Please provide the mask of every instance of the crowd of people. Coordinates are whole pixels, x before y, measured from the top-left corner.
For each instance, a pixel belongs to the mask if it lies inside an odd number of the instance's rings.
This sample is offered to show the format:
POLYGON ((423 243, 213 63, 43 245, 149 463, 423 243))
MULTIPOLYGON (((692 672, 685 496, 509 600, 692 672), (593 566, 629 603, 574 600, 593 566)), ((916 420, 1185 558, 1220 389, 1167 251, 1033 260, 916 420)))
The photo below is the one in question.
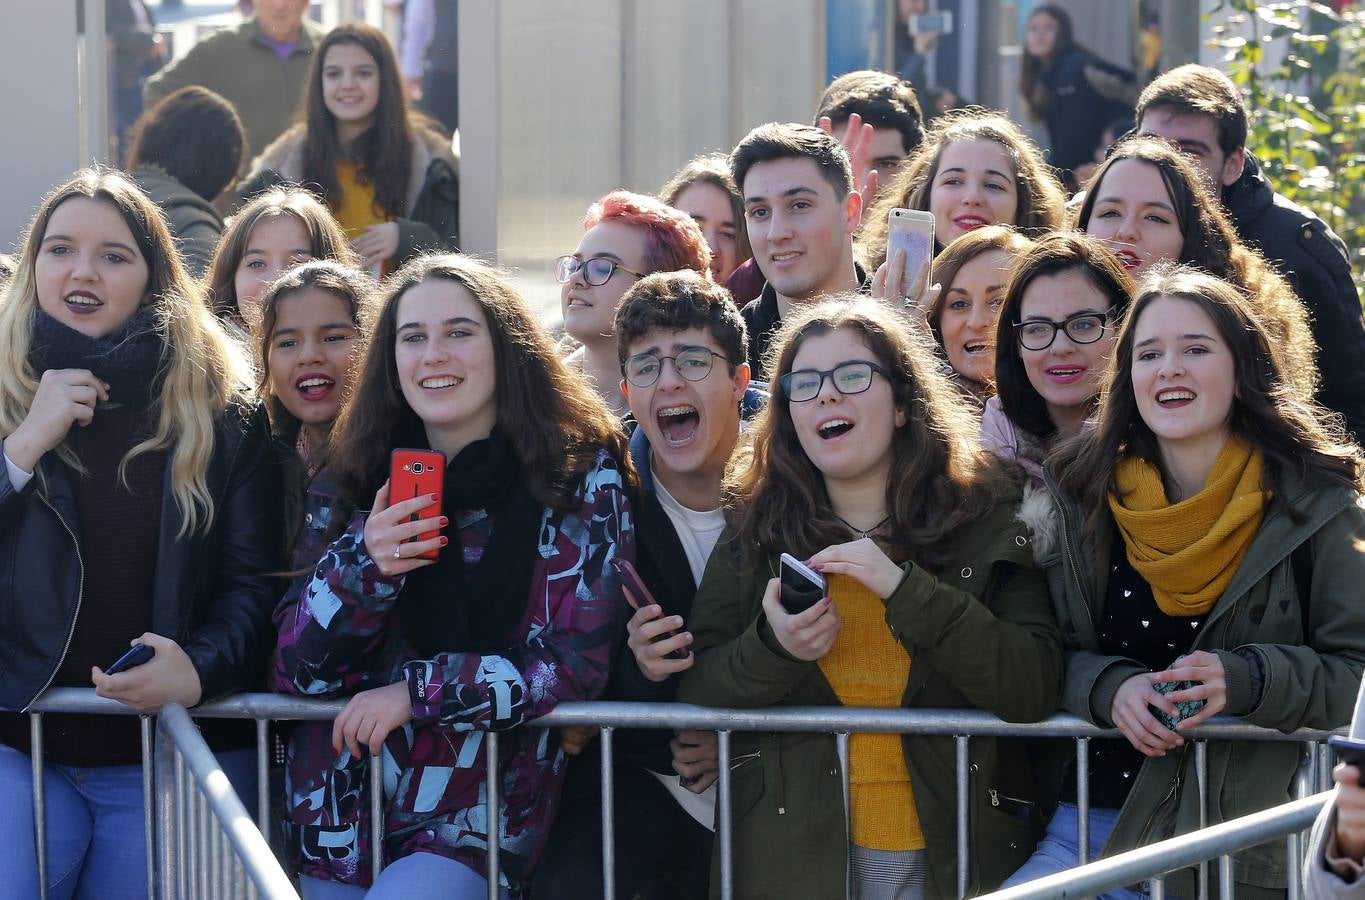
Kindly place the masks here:
MULTIPOLYGON (((1134 133, 1116 142, 1071 202, 1058 168, 1006 115, 970 107, 925 123, 914 91, 896 76, 865 70, 836 78, 805 123, 760 123, 731 150, 693 158, 653 196, 620 189, 587 203, 581 240, 556 262, 564 335, 540 323, 506 272, 458 252, 459 165, 440 129, 410 108, 403 72, 382 32, 353 22, 321 35, 263 0, 255 17, 152 85, 169 92, 135 125, 127 170, 85 169, 47 195, 7 269, 0 307, 0 673, 0 855, 14 896, 38 895, 29 706, 50 686, 88 687, 141 713, 258 689, 347 702, 336 721, 283 727, 282 850, 307 898, 484 898, 490 825, 484 813, 488 733, 498 732, 500 894, 537 900, 602 893, 602 757, 596 730, 535 725, 561 701, 608 699, 742 708, 832 706, 981 709, 1014 723, 1068 711, 1118 735, 1091 743, 1085 818, 1071 742, 976 736, 968 756, 969 893, 980 893, 1074 867, 1082 845, 1095 859, 1287 802, 1299 767, 1297 743, 1210 741, 1201 775, 1187 733, 1217 714, 1283 732, 1348 725, 1365 666, 1365 610, 1352 591, 1365 577, 1364 326, 1344 246, 1319 219, 1276 195, 1246 144, 1246 108, 1225 75, 1193 64, 1157 76, 1131 109, 1134 133), (269 54, 244 80, 302 65, 296 121, 249 115, 207 81, 225 74, 210 56, 242 44, 269 54), (887 225, 903 209, 933 216, 932 276, 923 288, 887 225), (824 579, 818 600, 791 605, 777 575, 787 553, 824 579), (140 666, 106 671, 136 643, 153 651, 140 666), (372 793, 380 792, 382 847, 370 846, 372 793)), ((952 737, 882 734, 739 733, 729 755, 736 897, 952 897, 957 889, 957 764, 952 737)), ((141 742, 135 717, 44 716, 47 897, 145 897, 141 742)), ((715 732, 621 731, 612 751, 616 891, 631 898, 705 898, 718 882, 715 732)), ((1363 890, 1365 801, 1358 768, 1344 765, 1307 866, 1324 897, 1363 890)), ((1029 102, 1060 116, 1062 89, 1093 64, 1049 6, 1029 23, 1029 51, 1046 59, 1029 102)), ((1283 896, 1294 868, 1277 842, 1236 853, 1231 870, 1237 896, 1283 896)), ((256 797, 255 729, 204 720, 204 734, 240 795, 256 797)), ((1167 878, 1169 896, 1194 896, 1191 870, 1167 878)))

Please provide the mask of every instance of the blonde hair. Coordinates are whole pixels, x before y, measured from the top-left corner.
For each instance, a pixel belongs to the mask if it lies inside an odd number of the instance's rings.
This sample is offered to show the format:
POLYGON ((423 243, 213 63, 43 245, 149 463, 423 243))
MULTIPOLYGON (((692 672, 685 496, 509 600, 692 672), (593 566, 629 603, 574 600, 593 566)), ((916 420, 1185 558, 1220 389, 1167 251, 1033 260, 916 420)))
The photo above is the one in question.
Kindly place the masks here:
MULTIPOLYGON (((108 204, 122 216, 148 266, 147 304, 156 310, 155 328, 167 347, 161 365, 164 378, 157 402, 159 411, 155 433, 129 450, 118 467, 121 481, 129 461, 142 453, 168 451, 172 495, 184 521, 177 538, 208 529, 215 514, 206 476, 215 441, 215 417, 233 405, 250 405, 251 368, 242 349, 225 332, 210 311, 198 286, 187 274, 160 209, 122 173, 92 167, 81 171, 45 197, 26 233, 17 268, 0 302, 0 434, 12 434, 29 414, 41 377, 29 363, 33 312, 39 307, 34 263, 53 211, 69 198, 82 197, 108 204)), ((76 471, 84 470, 65 440, 55 449, 59 457, 76 471)))

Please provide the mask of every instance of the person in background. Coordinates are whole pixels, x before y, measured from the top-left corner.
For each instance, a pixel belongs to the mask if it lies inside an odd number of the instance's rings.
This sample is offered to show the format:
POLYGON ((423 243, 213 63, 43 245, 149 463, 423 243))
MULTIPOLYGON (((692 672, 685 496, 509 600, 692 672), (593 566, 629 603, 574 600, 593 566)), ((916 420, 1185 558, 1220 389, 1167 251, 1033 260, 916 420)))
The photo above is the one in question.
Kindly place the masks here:
MULTIPOLYGON (((258 686, 270 647, 270 611, 282 588, 272 576, 281 567, 280 480, 263 412, 251 397, 248 361, 219 325, 180 262, 160 211, 124 174, 90 168, 50 192, 36 213, 0 310, 0 341, 13 350, 0 361, 0 431, 5 473, 0 478, 0 600, 3 607, 0 737, 0 860, 9 896, 40 895, 33 823, 33 766, 27 709, 49 685, 87 688, 145 714, 171 702, 188 707, 258 686), (151 660, 115 675, 104 670, 137 643, 153 649, 151 660)), ((45 715, 43 773, 48 897, 146 898, 142 748, 135 716, 45 715)), ((240 796, 255 797, 255 730, 248 722, 204 723, 203 732, 240 796)))
POLYGON ((144 0, 104 0, 105 28, 112 62, 111 73, 112 114, 109 122, 114 150, 113 159, 127 161, 126 137, 128 130, 144 111, 143 94, 145 80, 167 61, 166 47, 158 33, 155 16, 144 0))
POLYGON ((185 264, 193 277, 202 278, 210 263, 223 229, 223 220, 212 204, 236 178, 245 157, 245 136, 240 120, 230 103, 208 89, 192 86, 174 92, 145 113, 133 126, 126 167, 137 184, 165 213, 185 264))
MULTIPOLYGON (((752 259, 744 218, 742 200, 730 174, 727 156, 719 153, 708 153, 694 158, 670 178, 657 194, 660 201, 691 216, 701 229, 711 253, 710 271, 716 283, 729 287, 728 280, 738 267, 752 259)), ((747 302, 752 296, 742 299, 736 295, 735 303, 747 302)))
MULTIPOLYGON (((1133 131, 1133 119, 1129 116, 1124 116, 1109 123, 1100 134, 1099 142, 1094 149, 1093 161, 1083 163, 1073 170, 1078 188, 1082 191, 1088 189, 1092 178, 1099 165, 1103 164, 1113 147, 1133 131)), ((1076 194, 1068 202, 1068 209, 1078 206, 1083 199, 1083 194, 1076 194)))
POLYGON ((237 191, 245 199, 268 187, 282 183, 315 186, 367 267, 376 275, 392 271, 421 250, 454 250, 458 242, 459 210, 458 167, 448 138, 409 111, 399 70, 390 43, 380 30, 361 22, 348 22, 327 33, 314 56, 302 119, 252 162, 252 170, 237 191))
POLYGON ((305 745, 291 741, 286 784, 291 826, 301 849, 303 894, 316 898, 486 897, 487 826, 483 817, 489 731, 500 732, 499 894, 521 896, 544 846, 563 782, 564 756, 547 728, 528 724, 564 701, 594 699, 606 685, 622 598, 612 558, 634 559, 634 523, 627 491, 632 475, 621 426, 587 384, 568 370, 506 277, 492 267, 454 254, 417 257, 389 279, 356 389, 336 428, 329 466, 341 491, 329 545, 297 599, 275 614, 280 625, 276 687, 297 696, 350 698, 328 736, 305 745), (388 478, 394 448, 431 448, 446 457, 440 517, 414 521, 433 496, 394 497, 388 478), (370 887, 368 792, 383 790, 386 869, 370 887), (387 785, 368 783, 370 754, 382 754, 387 785))
MULTIPOLYGON (((774 343, 775 393, 755 422, 751 457, 735 469, 730 504, 734 519, 712 554, 692 610, 695 662, 683 675, 678 694, 682 701, 720 707, 838 706, 983 708, 1012 721, 1039 720, 1055 711, 1062 664, 1060 641, 1043 575, 1034 568, 1025 526, 1017 520, 1018 490, 975 440, 976 419, 899 313, 880 301, 840 297, 795 310, 774 343), (801 612, 788 611, 779 600, 778 557, 785 550, 827 578, 826 596, 801 612)), ((854 734, 843 760, 831 734, 746 733, 733 736, 734 876, 737 897, 939 897, 953 892, 957 880, 954 739, 908 734, 854 734)), ((1028 811, 1037 798, 1027 761, 989 737, 970 742, 975 788, 965 800, 974 831, 967 892, 989 891, 1025 857, 1036 836, 1028 811), (1009 802, 1006 810, 989 806, 988 795, 1009 802)))
POLYGON ((403 9, 403 31, 401 43, 401 70, 405 80, 407 97, 440 123, 446 135, 453 135, 458 127, 458 0, 407 0, 403 9))
POLYGON ((632 285, 651 273, 690 270, 709 274, 711 253, 698 223, 689 215, 648 196, 617 189, 601 198, 588 209, 584 219, 584 234, 573 254, 557 258, 555 276, 561 286, 561 310, 565 334, 579 345, 565 356, 566 364, 583 372, 597 392, 618 415, 628 415, 629 407, 621 388, 620 370, 613 327, 620 300, 632 285))
POLYGON ((261 318, 260 301, 271 284, 290 267, 311 259, 332 259, 352 268, 360 263, 336 220, 314 194, 300 188, 278 187, 262 193, 249 202, 229 220, 204 280, 208 299, 215 313, 239 333, 247 334, 261 318))
POLYGON ((1139 96, 1136 111, 1137 130, 1175 142, 1208 179, 1242 242, 1262 252, 1306 306, 1321 375, 1320 403, 1344 415, 1349 433, 1365 438, 1365 365, 1365 323, 1345 244, 1319 217, 1275 191, 1247 144, 1247 112, 1239 91, 1221 71, 1191 63, 1158 76, 1139 96))
POLYGON ((1102 129, 1108 123, 1130 111, 1139 91, 1133 72, 1101 59, 1098 55, 1075 42, 1070 15, 1062 7, 1052 3, 1034 5, 1027 19, 1024 51, 1021 55, 1020 89, 1029 118, 1044 122, 1049 134, 1048 162, 1059 170, 1069 192, 1074 192, 1077 186, 1073 170, 1090 160, 1102 129))
MULTIPOLYGON (((1305 864, 1307 872, 1307 895, 1310 900, 1358 900, 1365 895, 1365 821, 1365 783, 1362 779, 1364 766, 1343 763, 1334 769, 1333 778, 1337 784, 1336 795, 1323 809, 1315 822, 1305 864)), ((1365 684, 1357 700, 1351 730, 1352 736, 1359 738, 1365 729, 1365 684)))
POLYGON ((185 56, 148 78, 144 92, 144 102, 149 108, 180 88, 192 85, 208 88, 228 100, 236 108, 246 132, 249 153, 257 153, 286 131, 302 99, 314 50, 324 33, 319 26, 305 18, 309 0, 258 0, 251 16, 237 26, 221 29, 194 45, 185 56))
POLYGON ((931 12, 928 0, 897 0, 893 41, 896 75, 921 93, 930 87, 933 80, 928 73, 928 55, 934 51, 943 35, 939 32, 922 28, 917 20, 921 16, 931 12))

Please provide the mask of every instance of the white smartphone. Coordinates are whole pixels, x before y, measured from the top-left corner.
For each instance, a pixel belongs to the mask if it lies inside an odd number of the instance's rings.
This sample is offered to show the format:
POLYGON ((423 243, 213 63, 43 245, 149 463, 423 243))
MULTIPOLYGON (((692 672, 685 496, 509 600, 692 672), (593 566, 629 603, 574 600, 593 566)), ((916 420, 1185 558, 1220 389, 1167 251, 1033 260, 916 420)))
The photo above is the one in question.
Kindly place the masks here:
POLYGON ((826 583, 823 577, 790 554, 783 552, 780 557, 781 603, 788 613, 795 615, 808 609, 825 596, 826 583))
POLYGON ((922 14, 909 16, 907 20, 907 29, 910 35, 921 34, 951 34, 954 29, 953 15, 951 11, 941 11, 936 13, 922 14))
POLYGON ((912 302, 922 296, 929 284, 934 250, 935 219, 931 212, 899 208, 894 208, 889 211, 888 225, 887 260, 891 264, 897 250, 903 252, 905 257, 902 282, 904 286, 904 296, 912 302))

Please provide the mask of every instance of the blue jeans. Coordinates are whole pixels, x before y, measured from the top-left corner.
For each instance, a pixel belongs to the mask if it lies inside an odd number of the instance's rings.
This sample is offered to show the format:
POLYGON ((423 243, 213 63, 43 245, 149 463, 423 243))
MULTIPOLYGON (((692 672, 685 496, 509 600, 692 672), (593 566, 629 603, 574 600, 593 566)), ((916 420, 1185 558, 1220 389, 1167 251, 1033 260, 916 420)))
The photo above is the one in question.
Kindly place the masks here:
MULTIPOLYGON (((1072 869, 1078 865, 1079 843, 1078 808, 1073 804, 1061 803, 1033 855, 1001 885, 1002 889, 1015 886, 1043 877, 1072 869)), ((1092 807, 1090 811, 1089 834, 1089 862, 1097 859, 1116 821, 1119 811, 1112 809, 1098 809, 1092 807)), ((1126 888, 1101 895, 1100 900, 1144 900, 1147 896, 1146 891, 1126 888)))
MULTIPOLYGON (((484 875, 455 860, 430 853, 419 852, 399 859, 386 867, 371 889, 303 876, 299 878, 303 900, 439 900, 483 900, 487 897, 488 883, 484 875)), ((509 892, 504 888, 499 892, 503 900, 509 900, 509 892)))
MULTIPOLYGON (((143 900, 147 897, 142 766, 82 767, 61 766, 48 763, 43 770, 48 893, 50 900, 107 898, 113 900, 143 900)), ((4 896, 33 897, 39 896, 37 858, 33 831, 32 772, 30 757, 8 746, 0 745, 0 860, 4 896)), ((250 812, 255 810, 256 782, 255 750, 242 750, 217 754, 220 763, 250 812)))

